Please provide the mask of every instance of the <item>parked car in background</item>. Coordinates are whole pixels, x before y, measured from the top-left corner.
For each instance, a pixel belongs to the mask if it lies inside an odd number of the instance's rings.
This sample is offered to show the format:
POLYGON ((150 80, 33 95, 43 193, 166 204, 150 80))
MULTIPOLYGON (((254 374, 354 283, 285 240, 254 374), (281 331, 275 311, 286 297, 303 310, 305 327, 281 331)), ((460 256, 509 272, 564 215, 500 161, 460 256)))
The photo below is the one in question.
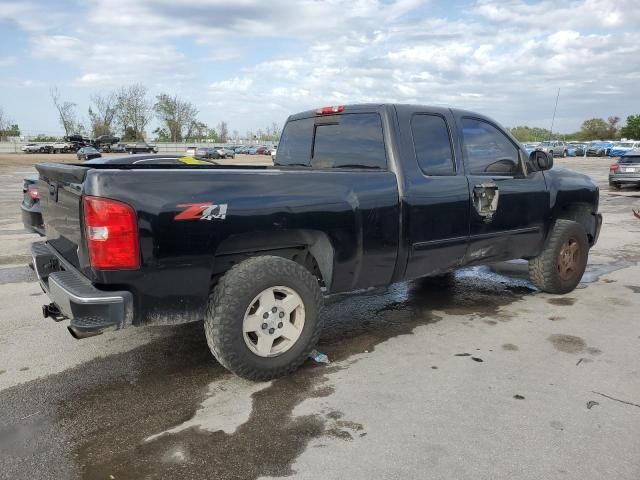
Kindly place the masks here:
POLYGON ((628 152, 619 158, 618 158, 616 162, 611 164, 609 170, 609 186, 615 189, 620 189, 622 185, 631 185, 640 186, 640 150, 633 150, 628 152))
POLYGON ((609 156, 620 156, 624 155, 631 150, 640 149, 640 141, 623 141, 621 142, 616 142, 609 150, 609 156))
POLYGON ((193 156, 193 157, 199 159, 217 159, 224 158, 224 153, 219 148, 213 147, 197 147, 193 156))
POLYGON ((255 155, 258 147, 249 147, 246 153, 250 155, 255 155))
POLYGON ((225 151, 224 147, 218 145, 213 147, 218 153, 220 157, 218 158, 225 158, 225 151))
POLYGON ((116 143, 118 144, 111 145, 109 149, 110 152, 115 153, 124 153, 127 151, 126 148, 125 144, 120 143, 116 143))
POLYGON ((535 142, 537 143, 524 143, 523 145, 528 154, 531 154, 539 145, 539 143, 535 142))
POLYGON ((197 147, 195 146, 188 146, 186 150, 186 155, 194 157, 196 154, 197 147))
POLYGON ((54 154, 57 153, 67 153, 73 150, 73 147, 71 143, 67 142, 57 142, 52 145, 52 150, 54 154))
POLYGON ((592 142, 588 146, 586 152, 586 156, 602 156, 602 157, 606 156, 609 149, 613 144, 609 142, 592 142))
POLYGON ((243 145, 239 146, 234 147, 234 151, 236 154, 247 153, 242 151, 247 148, 247 147, 243 145))
POLYGON ((261 146, 256 148, 255 154, 262 155, 269 155, 270 153, 269 147, 265 146, 261 146))
POLYGON ((158 149, 157 146, 148 144, 145 142, 138 142, 136 143, 129 143, 125 145, 126 151, 131 154, 138 153, 157 153, 158 149))
POLYGON ((119 142, 120 138, 112 135, 102 135, 95 138, 94 143, 97 145, 111 145, 116 144, 119 142))
POLYGON ((64 138, 65 141, 70 142, 74 142, 86 144, 90 144, 91 143, 91 139, 89 137, 78 134, 73 134, 64 138))
POLYGON ((37 189, 38 175, 32 175, 25 178, 23 182, 23 197, 21 205, 22 217, 23 224, 26 229, 44 236, 44 228, 40 205, 40 199, 39 190, 37 189))
MULTIPOLYGON (((274 146, 274 148, 272 148, 270 153, 272 161, 274 161, 275 163, 277 152, 277 146, 274 146)), ((530 153, 529 151, 528 153, 530 153)))
POLYGON ((99 150, 92 146, 86 146, 81 148, 77 152, 77 157, 79 161, 85 161, 93 159, 103 157, 99 150))
POLYGON ((224 157, 225 158, 229 158, 234 159, 235 157, 235 150, 232 148, 223 147, 224 157))
POLYGON ((567 147, 567 152, 568 156, 573 156, 571 157, 580 156, 585 156, 586 146, 585 144, 578 143, 572 142, 574 143, 569 143, 567 147))
POLYGON ((35 153, 40 152, 40 145, 33 143, 29 143, 21 147, 21 151, 25 153, 35 153))
POLYGON ((567 144, 562 141, 553 140, 555 141, 544 141, 540 143, 536 150, 543 151, 552 155, 557 156, 566 157, 568 153, 567 150, 567 144))

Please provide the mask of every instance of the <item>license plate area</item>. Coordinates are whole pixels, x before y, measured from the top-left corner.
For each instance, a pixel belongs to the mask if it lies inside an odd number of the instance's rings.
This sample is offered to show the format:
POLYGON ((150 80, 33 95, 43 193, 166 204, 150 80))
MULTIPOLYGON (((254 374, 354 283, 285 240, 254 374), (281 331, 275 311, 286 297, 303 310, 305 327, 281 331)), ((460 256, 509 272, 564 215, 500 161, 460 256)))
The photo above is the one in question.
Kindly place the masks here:
POLYGON ((636 171, 636 169, 634 168, 623 168, 623 172, 626 173, 635 173, 636 171))

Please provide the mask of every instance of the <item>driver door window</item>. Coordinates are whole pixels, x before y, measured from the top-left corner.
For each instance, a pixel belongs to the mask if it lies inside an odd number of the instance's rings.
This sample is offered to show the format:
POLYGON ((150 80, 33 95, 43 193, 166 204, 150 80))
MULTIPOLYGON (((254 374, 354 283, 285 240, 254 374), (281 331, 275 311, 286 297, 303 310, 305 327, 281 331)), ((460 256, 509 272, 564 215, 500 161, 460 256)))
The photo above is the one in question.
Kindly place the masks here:
POLYGON ((518 150, 508 137, 490 123, 478 119, 468 118, 462 118, 463 130, 463 146, 467 172, 472 175, 484 175, 515 176, 519 171, 518 165, 519 161, 518 150))

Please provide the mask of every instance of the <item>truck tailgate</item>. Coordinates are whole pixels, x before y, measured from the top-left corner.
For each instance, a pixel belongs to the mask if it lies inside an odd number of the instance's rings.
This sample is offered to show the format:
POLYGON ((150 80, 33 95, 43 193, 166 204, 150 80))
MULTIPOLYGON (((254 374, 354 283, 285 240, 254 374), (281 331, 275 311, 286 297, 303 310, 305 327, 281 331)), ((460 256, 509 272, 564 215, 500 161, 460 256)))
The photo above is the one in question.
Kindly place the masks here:
POLYGON ((78 250, 82 243, 81 204, 82 184, 89 168, 80 166, 49 163, 35 165, 40 175, 38 186, 46 236, 49 244, 55 249, 68 261, 78 269, 79 263, 78 250))

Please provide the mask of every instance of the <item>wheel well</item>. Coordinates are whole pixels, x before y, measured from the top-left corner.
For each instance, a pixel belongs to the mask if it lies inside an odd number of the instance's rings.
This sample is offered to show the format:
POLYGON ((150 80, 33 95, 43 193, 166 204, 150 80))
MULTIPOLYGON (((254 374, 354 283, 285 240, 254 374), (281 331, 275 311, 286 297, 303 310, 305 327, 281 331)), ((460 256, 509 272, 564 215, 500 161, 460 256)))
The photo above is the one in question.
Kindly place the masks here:
POLYGON ((586 232, 590 243, 594 241, 593 235, 594 231, 592 227, 593 219, 592 210, 592 206, 585 204, 571 204, 559 210, 555 216, 555 218, 560 219, 572 220, 582 225, 586 232))
POLYGON ((254 232, 231 236, 224 240, 218 247, 215 254, 212 276, 214 282, 233 266, 249 258, 264 255, 272 255, 286 258, 302 265, 313 275, 317 278, 321 286, 330 287, 332 279, 334 250, 326 234, 317 231, 307 230, 286 230, 275 232, 254 232))

